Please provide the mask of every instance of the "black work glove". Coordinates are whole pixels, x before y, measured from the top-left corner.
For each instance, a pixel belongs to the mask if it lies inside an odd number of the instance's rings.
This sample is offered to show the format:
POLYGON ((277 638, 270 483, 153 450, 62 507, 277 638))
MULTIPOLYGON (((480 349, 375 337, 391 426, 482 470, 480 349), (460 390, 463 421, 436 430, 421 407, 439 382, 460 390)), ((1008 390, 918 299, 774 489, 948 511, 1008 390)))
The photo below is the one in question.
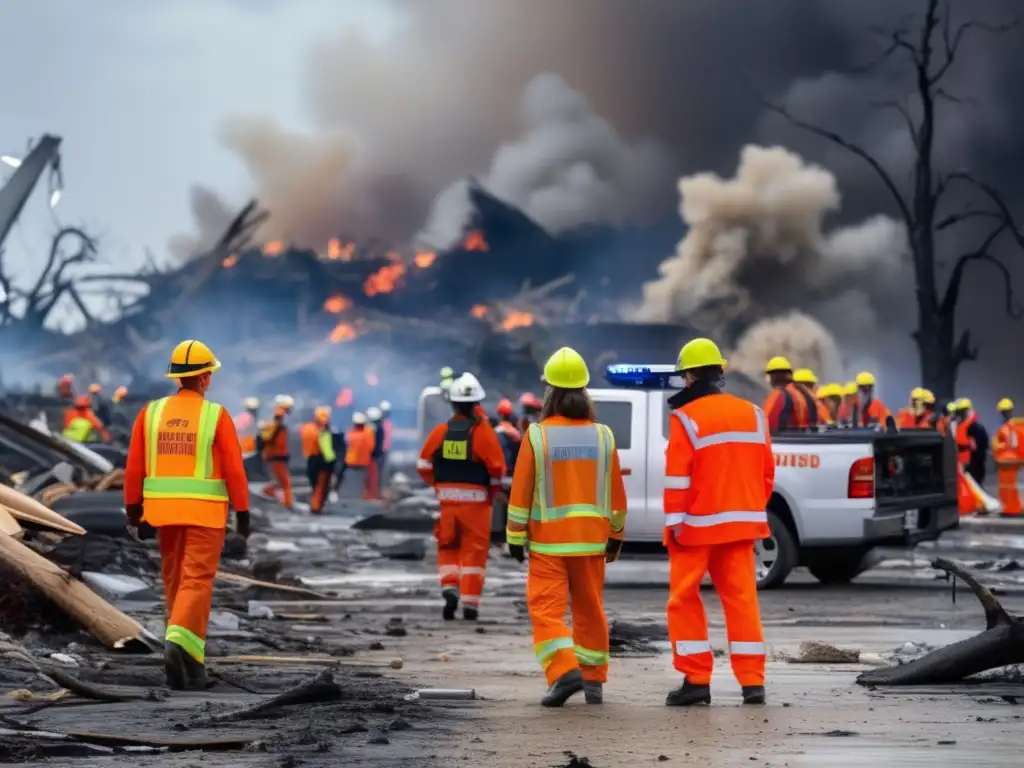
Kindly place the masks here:
POLYGON ((236 511, 236 532, 245 538, 248 538, 250 534, 250 513, 246 510, 236 511))
POLYGON ((509 544, 509 550, 511 557, 520 563, 525 563, 525 547, 522 545, 515 545, 509 544))
POLYGON ((141 524, 143 516, 143 504, 133 504, 131 505, 127 505, 125 509, 127 518, 127 525, 136 528, 138 528, 141 524))
POLYGON ((606 563, 611 563, 617 561, 620 557, 623 541, 618 539, 609 539, 606 545, 606 550, 605 559, 606 563))

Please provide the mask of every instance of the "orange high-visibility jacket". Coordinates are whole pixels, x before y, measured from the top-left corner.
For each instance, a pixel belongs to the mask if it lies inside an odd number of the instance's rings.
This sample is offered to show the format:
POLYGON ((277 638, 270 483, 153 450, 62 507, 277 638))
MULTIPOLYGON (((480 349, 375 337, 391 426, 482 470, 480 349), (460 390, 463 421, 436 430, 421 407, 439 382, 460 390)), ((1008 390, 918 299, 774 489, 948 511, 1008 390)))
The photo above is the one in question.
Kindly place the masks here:
POLYGON ((920 419, 918 414, 910 407, 904 407, 899 410, 896 415, 896 426, 901 429, 912 428, 918 428, 920 419))
POLYGON ((770 432, 807 428, 809 424, 807 402, 797 385, 791 382, 781 387, 772 389, 765 401, 763 410, 767 417, 770 432))
POLYGON ((876 424, 883 424, 891 413, 889 409, 885 406, 884 402, 876 398, 875 398, 858 408, 859 414, 858 426, 872 426, 876 424))
POLYGON ((237 510, 249 510, 248 485, 238 441, 231 417, 221 406, 206 400, 199 393, 180 389, 175 395, 151 402, 135 420, 125 469, 124 498, 126 506, 143 504, 145 521, 153 526, 182 525, 216 528, 226 527, 229 502, 237 510))
POLYGON ((623 540, 627 503, 619 460, 612 430, 604 424, 553 416, 529 427, 517 458, 509 500, 506 536, 509 543, 522 545, 528 538, 531 552, 544 555, 567 556, 604 555, 609 538, 623 540))
POLYGON ((794 381, 792 385, 804 401, 806 408, 807 427, 814 429, 816 428, 820 420, 819 404, 814 395, 813 390, 806 385, 794 381))
POLYGON ((375 443, 375 432, 365 425, 355 425, 346 433, 346 448, 345 463, 348 467, 363 468, 367 467, 370 463, 375 443))
POLYGON ((288 431, 285 423, 286 413, 284 409, 278 408, 275 412, 272 422, 262 430, 263 446, 262 455, 264 460, 287 461, 289 457, 289 450, 288 431))
POLYGON ((666 459, 666 478, 664 496, 665 528, 664 542, 667 547, 671 541, 684 546, 707 546, 745 540, 759 540, 769 536, 766 507, 773 490, 775 465, 765 416, 761 409, 747 401, 729 394, 715 393, 693 399, 672 412, 666 459))
POLYGON ((967 417, 958 423, 955 436, 958 450, 958 459, 961 464, 965 465, 969 463, 972 455, 977 448, 976 443, 969 433, 969 429, 977 420, 976 413, 971 412, 967 417))
POLYGON ((469 420, 457 414, 450 421, 436 426, 427 437, 417 463, 417 470, 424 482, 435 488, 438 500, 445 504, 486 504, 491 499, 491 490, 499 488, 506 471, 504 455, 494 429, 484 414, 482 419, 478 414, 463 435, 449 435, 449 427, 461 427, 469 420), (444 472, 435 472, 438 460, 447 463, 444 472), (465 461, 465 470, 457 469, 465 461))
POLYGON ((81 408, 73 406, 64 410, 64 420, 63 429, 67 430, 73 422, 81 419, 87 421, 92 427, 103 441, 108 442, 111 440, 110 434, 103 423, 90 408, 81 408))
POLYGON ((259 432, 259 427, 254 416, 250 411, 246 410, 234 417, 233 423, 239 438, 240 447, 244 455, 256 452, 257 439, 259 432))
POLYGON ((1015 417, 1002 424, 992 440, 991 446, 994 460, 1000 464, 1019 464, 1024 458, 1024 418, 1015 417))

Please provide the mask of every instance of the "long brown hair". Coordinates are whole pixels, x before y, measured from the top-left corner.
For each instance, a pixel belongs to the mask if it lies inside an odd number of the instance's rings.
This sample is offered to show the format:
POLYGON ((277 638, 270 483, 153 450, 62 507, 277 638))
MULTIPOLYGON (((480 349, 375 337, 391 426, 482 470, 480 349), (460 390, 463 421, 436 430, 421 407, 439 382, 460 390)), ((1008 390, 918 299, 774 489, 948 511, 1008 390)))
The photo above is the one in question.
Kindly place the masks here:
POLYGON ((557 415, 568 419, 596 421, 596 415, 593 403, 585 388, 575 389, 568 389, 553 387, 547 387, 541 411, 541 419, 546 419, 557 415))

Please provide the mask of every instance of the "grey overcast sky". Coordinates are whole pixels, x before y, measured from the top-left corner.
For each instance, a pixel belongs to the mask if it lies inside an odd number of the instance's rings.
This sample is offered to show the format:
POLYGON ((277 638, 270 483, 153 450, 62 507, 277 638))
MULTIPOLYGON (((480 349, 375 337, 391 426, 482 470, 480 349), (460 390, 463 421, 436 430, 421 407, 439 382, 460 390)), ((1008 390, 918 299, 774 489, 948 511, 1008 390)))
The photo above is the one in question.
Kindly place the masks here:
MULTIPOLYGON (((289 128, 305 130, 308 113, 304 108, 303 73, 311 44, 352 25, 372 39, 385 39, 395 25, 395 16, 386 2, 368 0, 2 0, 0 10, 0 153, 23 153, 27 139, 48 132, 62 136, 66 193, 55 211, 63 223, 86 225, 103 236, 105 258, 128 265, 140 262, 145 245, 162 257, 169 235, 192 228, 188 191, 193 183, 206 182, 234 202, 251 190, 243 163, 221 145, 217 132, 226 118, 234 114, 270 115, 289 128)), ((50 225, 44 192, 33 198, 18 229, 8 239, 8 256, 17 264, 46 245, 50 225)))

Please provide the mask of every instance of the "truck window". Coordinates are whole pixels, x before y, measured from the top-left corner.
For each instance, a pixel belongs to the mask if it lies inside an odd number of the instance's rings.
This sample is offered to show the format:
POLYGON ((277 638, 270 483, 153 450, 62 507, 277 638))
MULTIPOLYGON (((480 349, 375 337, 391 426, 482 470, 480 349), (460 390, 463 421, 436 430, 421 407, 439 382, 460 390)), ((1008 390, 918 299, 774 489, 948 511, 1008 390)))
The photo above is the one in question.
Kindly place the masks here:
POLYGON ((603 401, 594 403, 597 416, 597 421, 606 425, 612 430, 616 443, 616 448, 625 450, 631 448, 632 405, 627 402, 603 401))

